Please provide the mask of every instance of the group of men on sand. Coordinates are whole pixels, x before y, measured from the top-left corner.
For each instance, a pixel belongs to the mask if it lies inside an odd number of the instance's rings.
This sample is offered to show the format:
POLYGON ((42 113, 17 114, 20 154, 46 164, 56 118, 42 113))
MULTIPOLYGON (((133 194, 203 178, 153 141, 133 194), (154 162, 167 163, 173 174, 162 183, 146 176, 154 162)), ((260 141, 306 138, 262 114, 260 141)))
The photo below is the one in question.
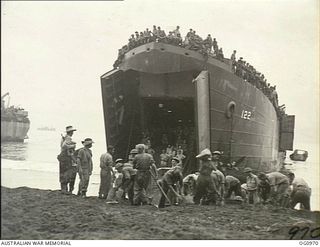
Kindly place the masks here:
POLYGON ((248 174, 247 179, 247 184, 243 187, 247 190, 249 201, 249 203, 258 203, 259 201, 264 203, 269 202, 272 204, 283 207, 289 207, 294 208, 299 202, 301 207, 310 211, 310 205, 311 189, 303 178, 296 178, 293 172, 289 171, 286 175, 280 172, 273 172, 267 173, 260 172, 257 176, 253 173, 251 168, 246 168, 245 171, 248 174))
POLYGON ((61 144, 60 142, 61 151, 57 158, 59 162, 59 178, 61 189, 62 194, 72 194, 74 187, 77 172, 80 179, 78 191, 78 195, 85 197, 89 183, 90 177, 92 174, 93 167, 92 158, 92 152, 90 148, 92 147, 93 141, 91 138, 87 138, 82 141, 83 147, 77 150, 76 149, 76 143, 72 141, 72 137, 76 129, 71 126, 66 126, 66 135, 62 135, 61 144))
MULTIPOLYGON (((113 160, 114 147, 108 145, 107 152, 100 156, 100 178, 99 199, 105 199, 107 203, 121 203, 127 201, 132 205, 143 205, 152 204, 153 193, 151 183, 153 179, 162 195, 157 206, 161 209, 167 205, 176 205, 183 201, 185 196, 189 195, 193 197, 193 203, 197 205, 224 205, 225 200, 233 200, 250 204, 267 203, 279 206, 294 208, 299 202, 305 210, 310 210, 310 202, 311 190, 306 182, 301 178, 296 178, 294 173, 290 172, 286 175, 280 172, 260 173, 256 176, 252 169, 247 167, 243 170, 246 175, 246 183, 241 184, 240 179, 235 176, 228 175, 224 165, 220 160, 221 152, 217 151, 212 152, 207 148, 201 151, 196 157, 199 161, 200 165, 197 172, 183 176, 181 164, 177 162, 172 162, 172 167, 168 168, 163 175, 159 176, 157 167, 152 155, 146 152, 146 145, 138 144, 129 153, 127 162, 122 159, 113 160)), ((61 146, 61 151, 59 155, 61 192, 65 194, 72 194, 77 172, 80 178, 78 194, 85 198, 93 168, 91 147, 94 142, 89 137, 82 141, 83 147, 75 151, 76 143, 72 141, 72 136, 75 129, 71 126, 66 126, 66 135, 62 137, 61 146)))

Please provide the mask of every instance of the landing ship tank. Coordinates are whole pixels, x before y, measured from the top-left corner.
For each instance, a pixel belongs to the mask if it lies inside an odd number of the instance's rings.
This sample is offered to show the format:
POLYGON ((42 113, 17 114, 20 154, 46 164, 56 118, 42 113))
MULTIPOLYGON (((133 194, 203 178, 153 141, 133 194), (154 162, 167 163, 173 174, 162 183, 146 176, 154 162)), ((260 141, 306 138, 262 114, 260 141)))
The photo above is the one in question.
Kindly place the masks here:
POLYGON ((168 133, 168 144, 176 142, 172 138, 177 131, 186 128, 190 129, 185 137, 188 145, 187 156, 184 166, 184 172, 189 173, 198 170, 194 157, 201 150, 208 147, 213 151, 218 150, 223 152, 223 162, 235 164, 237 172, 243 175, 242 171, 244 167, 250 167, 257 171, 271 172, 280 169, 279 154, 283 151, 292 149, 294 130, 294 116, 289 116, 285 114, 279 115, 276 108, 264 93, 255 86, 239 77, 234 73, 229 59, 220 60, 180 46, 157 42, 150 42, 134 48, 126 52, 118 62, 117 67, 101 76, 101 84, 106 137, 107 143, 116 147, 116 157, 126 157, 130 150, 136 144, 140 142, 145 132, 153 132, 152 143, 153 148, 159 153, 163 147, 162 141, 164 132, 168 133))

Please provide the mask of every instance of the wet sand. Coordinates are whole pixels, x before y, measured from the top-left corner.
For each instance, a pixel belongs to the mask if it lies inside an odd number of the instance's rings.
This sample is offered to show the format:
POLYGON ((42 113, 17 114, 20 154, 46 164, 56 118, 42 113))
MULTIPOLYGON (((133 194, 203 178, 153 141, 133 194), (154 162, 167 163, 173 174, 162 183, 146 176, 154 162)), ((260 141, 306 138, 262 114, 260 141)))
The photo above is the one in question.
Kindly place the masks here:
MULTIPOLYGON (((152 205, 136 207, 125 204, 119 205, 111 205, 96 197, 81 198, 74 195, 63 195, 57 190, 32 189, 27 187, 13 188, 1 187, 1 210, 2 214, 1 229, 1 239, 70 239, 74 240, 83 239, 100 240, 117 239, 248 239, 290 239, 289 230, 293 227, 310 227, 309 232, 303 237, 303 231, 297 232, 294 239, 312 239, 310 231, 320 226, 320 212, 311 212, 277 208, 260 205, 255 206, 228 204, 223 207, 187 205, 175 206, 159 209, 152 205)), ((320 229, 313 231, 313 237, 319 239, 320 229)))
MULTIPOLYGON (((60 189, 59 178, 58 172, 45 171, 41 171, 18 169, 13 169, 1 168, 1 185, 10 188, 15 188, 24 186, 32 188, 45 189, 49 189, 58 190, 60 189)), ((100 176, 97 174, 93 174, 90 178, 90 182, 87 195, 92 196, 97 196, 99 188, 100 182, 100 176)), ((75 189, 74 193, 78 192, 77 191, 79 179, 77 174, 75 185, 75 189)))

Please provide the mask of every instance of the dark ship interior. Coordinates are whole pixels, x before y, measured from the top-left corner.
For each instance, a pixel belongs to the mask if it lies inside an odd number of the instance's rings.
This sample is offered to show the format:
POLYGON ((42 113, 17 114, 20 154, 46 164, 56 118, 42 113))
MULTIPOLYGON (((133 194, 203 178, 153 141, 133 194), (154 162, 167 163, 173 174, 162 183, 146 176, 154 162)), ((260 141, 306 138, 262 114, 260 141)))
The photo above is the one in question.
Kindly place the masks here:
POLYGON ((190 162, 191 157, 195 156, 196 141, 195 120, 196 113, 194 97, 195 93, 195 87, 193 81, 199 72, 193 71, 163 74, 152 74, 133 71, 118 71, 113 73, 102 76, 102 89, 107 138, 108 145, 114 145, 116 149, 115 158, 119 157, 126 159, 131 149, 137 144, 143 142, 148 143, 155 152, 154 157, 158 165, 160 152, 169 145, 175 148, 183 148, 186 161, 190 162))

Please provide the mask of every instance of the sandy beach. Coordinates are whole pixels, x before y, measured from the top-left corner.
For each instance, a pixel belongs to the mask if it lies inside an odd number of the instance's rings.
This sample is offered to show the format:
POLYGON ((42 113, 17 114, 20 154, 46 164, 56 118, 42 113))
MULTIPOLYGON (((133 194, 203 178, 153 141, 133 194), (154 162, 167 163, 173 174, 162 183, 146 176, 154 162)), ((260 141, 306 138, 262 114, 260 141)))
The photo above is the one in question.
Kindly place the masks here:
MULTIPOLYGON (((289 239, 293 236, 294 239, 319 239, 320 211, 311 212, 279 208, 263 205, 256 206, 227 204, 223 207, 205 206, 193 206, 190 197, 184 205, 168 207, 160 210, 154 206, 133 207, 125 203, 121 205, 111 205, 96 197, 98 192, 100 176, 96 174, 91 177, 88 193, 89 197, 85 199, 72 195, 62 195, 59 190, 58 174, 54 172, 6 169, 2 168, 1 177, 2 181, 1 200, 1 220, 1 239, 66 239, 74 240, 85 239, 89 240, 130 239, 260 239, 289 239), (307 226, 309 231, 306 235, 300 230, 307 226), (290 234, 290 229, 294 231, 295 235, 290 234), (313 236, 310 232, 315 229, 313 236)), ((154 203, 157 204, 160 194, 153 183, 154 193, 154 203)))
POLYGON ((254 207, 246 205, 240 205, 228 204, 224 207, 184 205, 168 207, 160 210, 152 205, 138 207, 125 204, 119 205, 110 205, 94 196, 84 199, 74 195, 63 195, 57 190, 32 189, 27 187, 11 188, 1 187, 1 210, 2 214, 1 231, 1 239, 66 239, 75 240, 88 239, 92 240, 125 239, 255 239, 290 239, 292 230, 297 230, 292 239, 319 239, 320 212, 312 212, 293 210, 260 205, 254 207), (308 233, 303 237, 304 232, 299 230, 308 226, 308 233))

